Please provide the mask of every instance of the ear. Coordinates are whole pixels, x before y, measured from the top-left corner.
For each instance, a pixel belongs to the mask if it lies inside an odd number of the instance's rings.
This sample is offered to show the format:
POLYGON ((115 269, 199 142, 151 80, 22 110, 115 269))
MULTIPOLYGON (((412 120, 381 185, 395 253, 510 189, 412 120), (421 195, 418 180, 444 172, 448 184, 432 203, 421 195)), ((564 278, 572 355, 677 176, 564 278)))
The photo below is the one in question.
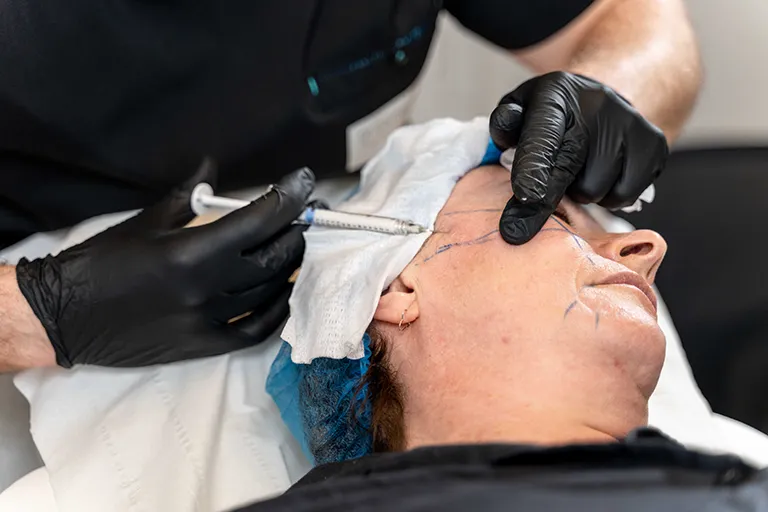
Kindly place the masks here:
POLYGON ((388 289, 383 292, 374 315, 375 320, 395 325, 402 323, 410 323, 418 319, 419 315, 419 308, 415 291, 412 287, 407 285, 407 282, 401 274, 392 284, 388 289))

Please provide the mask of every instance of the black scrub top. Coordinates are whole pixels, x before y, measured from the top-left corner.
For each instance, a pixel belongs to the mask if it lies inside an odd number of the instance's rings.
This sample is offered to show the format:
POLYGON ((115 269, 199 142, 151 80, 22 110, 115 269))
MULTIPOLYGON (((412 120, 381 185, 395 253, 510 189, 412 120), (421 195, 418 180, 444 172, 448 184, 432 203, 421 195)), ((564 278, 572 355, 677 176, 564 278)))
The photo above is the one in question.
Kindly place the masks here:
POLYGON ((732 455, 709 455, 689 450, 655 430, 646 428, 635 431, 619 443, 585 444, 550 447, 499 444, 431 447, 400 453, 381 454, 316 468, 280 498, 240 508, 237 512, 413 511, 584 512, 607 511, 638 512, 727 511, 768 511, 768 471, 759 471, 732 455))
POLYGON ((446 9, 467 27, 499 46, 511 49, 527 47, 550 36, 582 12, 592 0, 205 0, 193 1, 93 0, 6 0, 0 9, 0 249, 36 232, 65 228, 94 215, 147 206, 191 174, 205 154, 217 159, 220 166, 219 191, 273 182, 291 170, 307 164, 322 178, 344 171, 347 154, 345 129, 406 89, 418 77, 432 40, 438 11, 446 9))

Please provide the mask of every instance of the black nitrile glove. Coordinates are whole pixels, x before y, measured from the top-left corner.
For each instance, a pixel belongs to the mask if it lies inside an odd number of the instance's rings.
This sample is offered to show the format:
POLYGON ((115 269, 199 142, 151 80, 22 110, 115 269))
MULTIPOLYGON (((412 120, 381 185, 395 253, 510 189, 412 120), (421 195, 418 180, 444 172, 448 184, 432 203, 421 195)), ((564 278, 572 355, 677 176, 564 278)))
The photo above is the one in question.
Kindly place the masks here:
POLYGON ((44 326, 56 353, 58 364, 64 367, 80 364, 120 367, 138 367, 217 355, 251 346, 265 339, 288 315, 289 277, 300 264, 304 249, 303 226, 290 225, 301 213, 314 186, 314 176, 307 168, 287 176, 263 198, 210 224, 183 229, 195 216, 190 207, 191 190, 201 181, 213 182, 214 165, 208 160, 194 178, 160 202, 128 220, 54 257, 20 262, 15 270, 21 291, 44 326), (249 312, 253 313, 230 323, 231 319, 249 312))
POLYGON ((659 176, 665 164, 668 153, 666 140, 661 130, 648 121, 625 100, 609 87, 588 78, 564 72, 553 72, 529 80, 503 98, 490 117, 490 133, 495 144, 502 150, 517 146, 511 176, 514 197, 508 202, 500 222, 500 233, 507 242, 516 245, 525 243, 535 236, 555 209, 565 193, 578 202, 599 204, 613 210, 632 205, 643 191, 659 176))

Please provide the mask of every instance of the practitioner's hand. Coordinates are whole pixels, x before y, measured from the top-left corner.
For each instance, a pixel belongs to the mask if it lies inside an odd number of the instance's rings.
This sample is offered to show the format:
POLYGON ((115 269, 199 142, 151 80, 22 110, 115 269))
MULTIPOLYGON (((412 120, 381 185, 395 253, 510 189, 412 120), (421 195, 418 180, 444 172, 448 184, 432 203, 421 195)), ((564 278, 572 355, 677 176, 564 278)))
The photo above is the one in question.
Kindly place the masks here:
POLYGON ((525 243, 535 236, 555 209, 566 192, 575 200, 582 203, 595 203, 614 209, 632 205, 646 188, 659 176, 666 162, 668 147, 663 133, 609 87, 588 78, 564 72, 553 72, 529 80, 502 98, 490 118, 490 133, 495 144, 502 150, 517 146, 511 177, 514 196, 507 205, 500 222, 500 233, 507 242, 517 245, 525 243))
POLYGON ((44 326, 56 353, 58 364, 65 367, 80 364, 126 367, 151 365, 222 354, 259 343, 282 323, 288 312, 289 277, 300 264, 304 247, 301 226, 291 226, 303 209, 314 185, 314 175, 305 169, 288 176, 261 199, 210 224, 192 228, 183 228, 195 216, 189 207, 191 191, 198 182, 213 180, 213 164, 207 161, 195 177, 152 208, 57 256, 19 263, 16 270, 21 291, 44 326), (230 321, 250 312, 248 316, 230 321))

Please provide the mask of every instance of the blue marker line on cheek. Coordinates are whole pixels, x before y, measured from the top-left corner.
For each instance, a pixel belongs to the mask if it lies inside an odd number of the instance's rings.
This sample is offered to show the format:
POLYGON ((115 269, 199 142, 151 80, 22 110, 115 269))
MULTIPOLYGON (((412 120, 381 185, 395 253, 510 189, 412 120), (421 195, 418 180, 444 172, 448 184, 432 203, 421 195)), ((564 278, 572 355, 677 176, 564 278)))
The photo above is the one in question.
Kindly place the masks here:
POLYGON ((599 312, 596 311, 595 314, 595 329, 596 331, 599 325, 600 317, 599 312))
MULTIPOLYGON (((594 266, 595 264, 591 257, 585 249, 580 241, 587 243, 584 239, 567 228, 560 220, 553 216, 551 218, 562 227, 562 230, 571 235, 577 245, 582 251, 589 262, 594 266)), ((554 228, 545 228, 540 231, 561 231, 561 230, 554 228)))
POLYGON ((576 300, 574 300, 567 308, 564 313, 563 318, 565 319, 569 313, 576 305, 578 301, 576 300))
POLYGON ((557 218, 553 216, 551 218, 559 225, 568 233, 569 233, 574 240, 578 246, 579 248, 583 250, 583 248, 580 241, 579 242, 579 237, 578 237, 570 230, 557 218))

